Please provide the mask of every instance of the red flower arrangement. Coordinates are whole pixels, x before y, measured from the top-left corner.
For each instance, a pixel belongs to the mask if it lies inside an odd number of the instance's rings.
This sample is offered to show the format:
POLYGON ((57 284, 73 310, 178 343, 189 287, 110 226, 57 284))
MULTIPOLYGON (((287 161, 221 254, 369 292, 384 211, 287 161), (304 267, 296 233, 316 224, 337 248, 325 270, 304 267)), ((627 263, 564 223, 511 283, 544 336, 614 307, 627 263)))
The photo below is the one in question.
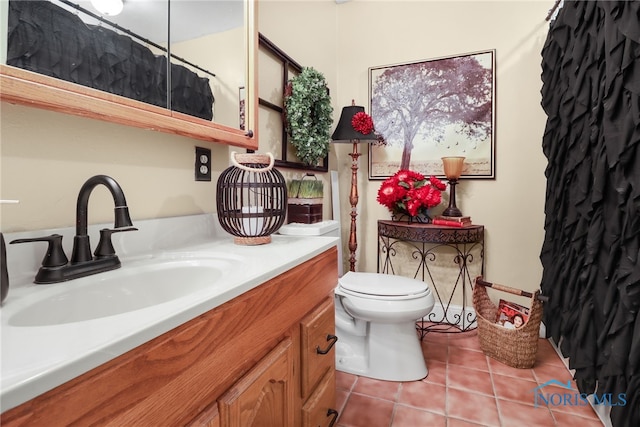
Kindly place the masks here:
POLYGON ((421 214, 426 215, 429 208, 434 207, 441 203, 441 192, 446 189, 446 184, 434 176, 427 178, 423 175, 414 171, 403 169, 398 172, 383 182, 378 190, 377 201, 381 204, 386 207, 395 215, 407 215, 412 218, 421 214))
POLYGON ((363 112, 358 112, 353 116, 352 121, 352 125, 355 130, 360 133, 364 135, 369 135, 373 131, 374 127, 373 121, 371 117, 367 113, 363 112))

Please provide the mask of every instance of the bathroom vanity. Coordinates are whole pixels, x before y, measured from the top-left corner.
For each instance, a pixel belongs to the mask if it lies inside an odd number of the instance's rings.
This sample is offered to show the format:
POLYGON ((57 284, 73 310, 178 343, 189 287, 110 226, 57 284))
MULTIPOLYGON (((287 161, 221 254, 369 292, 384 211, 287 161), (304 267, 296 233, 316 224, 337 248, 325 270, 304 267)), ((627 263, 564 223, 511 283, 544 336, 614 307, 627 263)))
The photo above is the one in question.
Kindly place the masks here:
MULTIPOLYGON (((171 249, 153 248, 154 255, 122 256, 124 272, 157 257, 165 261, 168 253, 191 259, 225 253, 239 263, 232 275, 220 274, 218 291, 208 289, 171 301, 126 313, 56 325, 15 325, 11 320, 34 294, 66 284, 25 286, 11 291, 2 311, 2 388, 3 410, 0 421, 3 426, 53 425, 222 426, 330 426, 336 417, 333 290, 337 282, 337 238, 274 236, 272 244, 253 247, 234 246, 230 235, 211 240, 171 249), (27 342, 47 329, 52 334, 60 334, 61 344, 27 342), (23 345, 24 362, 6 345, 23 345), (85 353, 66 357, 58 346, 85 353), (30 397, 38 387, 50 388, 30 397), (62 337, 69 331, 73 331, 73 337, 62 337), (12 296, 16 307, 11 309, 12 296)), ((153 227, 136 224, 143 233, 154 234, 153 227)), ((131 235, 117 243, 124 252, 131 235)), ((105 276, 116 272, 107 272, 93 277, 105 276)), ((71 282, 73 290, 82 288, 71 282)))

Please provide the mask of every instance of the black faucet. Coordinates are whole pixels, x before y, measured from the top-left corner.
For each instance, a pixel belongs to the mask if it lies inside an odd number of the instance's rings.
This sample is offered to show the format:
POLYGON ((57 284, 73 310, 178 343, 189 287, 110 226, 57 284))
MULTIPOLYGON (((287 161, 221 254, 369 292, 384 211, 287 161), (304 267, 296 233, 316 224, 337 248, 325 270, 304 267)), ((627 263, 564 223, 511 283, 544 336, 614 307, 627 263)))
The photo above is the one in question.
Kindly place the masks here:
POLYGON ((39 284, 56 283, 87 276, 119 268, 121 263, 111 242, 111 235, 116 232, 132 231, 137 230, 132 224, 124 194, 119 184, 111 177, 104 175, 96 175, 87 180, 80 190, 77 201, 76 218, 76 236, 75 234, 71 262, 67 258, 62 246, 62 236, 55 234, 50 236, 26 239, 13 240, 10 244, 45 241, 50 244, 34 281, 39 284), (114 210, 115 216, 114 229, 100 229, 100 240, 92 257, 88 232, 88 203, 91 192, 99 184, 106 186, 112 194, 115 206, 114 210))

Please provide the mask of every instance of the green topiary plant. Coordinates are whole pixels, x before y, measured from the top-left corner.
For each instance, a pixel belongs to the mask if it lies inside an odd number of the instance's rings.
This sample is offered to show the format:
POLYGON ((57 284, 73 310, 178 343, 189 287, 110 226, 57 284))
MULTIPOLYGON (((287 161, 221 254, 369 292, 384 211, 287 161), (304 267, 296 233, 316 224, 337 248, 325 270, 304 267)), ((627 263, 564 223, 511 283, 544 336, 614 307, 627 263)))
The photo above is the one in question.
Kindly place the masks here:
POLYGON ((292 144, 297 150, 296 155, 302 162, 308 165, 316 165, 318 161, 328 155, 330 138, 330 129, 333 121, 332 116, 333 110, 326 82, 323 74, 310 67, 305 67, 299 75, 291 79, 287 86, 284 98, 287 130, 292 144))

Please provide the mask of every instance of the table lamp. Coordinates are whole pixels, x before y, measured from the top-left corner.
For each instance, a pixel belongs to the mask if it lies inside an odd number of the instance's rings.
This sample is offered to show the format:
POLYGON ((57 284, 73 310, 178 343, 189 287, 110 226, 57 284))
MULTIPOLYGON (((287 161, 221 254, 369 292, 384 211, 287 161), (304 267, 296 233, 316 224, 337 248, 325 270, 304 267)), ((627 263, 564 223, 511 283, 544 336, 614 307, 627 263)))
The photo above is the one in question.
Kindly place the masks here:
POLYGON ((332 143, 353 143, 353 150, 349 155, 352 159, 351 189, 349 198, 351 207, 351 220, 349 241, 348 245, 350 253, 349 261, 350 265, 350 271, 355 271, 355 255, 357 247, 356 224, 358 196, 357 181, 358 159, 361 154, 358 150, 358 143, 365 142, 371 143, 377 141, 377 137, 373 129, 373 123, 370 116, 365 113, 364 107, 355 105, 354 100, 351 105, 343 108, 338 124, 332 136, 332 143))
POLYGON ((449 157, 442 157, 442 160, 444 168, 444 173, 449 182, 450 188, 449 206, 442 213, 443 216, 459 217, 463 216, 460 210, 456 205, 456 201, 455 190, 457 182, 461 175, 464 163, 465 157, 459 156, 451 156, 449 157))

